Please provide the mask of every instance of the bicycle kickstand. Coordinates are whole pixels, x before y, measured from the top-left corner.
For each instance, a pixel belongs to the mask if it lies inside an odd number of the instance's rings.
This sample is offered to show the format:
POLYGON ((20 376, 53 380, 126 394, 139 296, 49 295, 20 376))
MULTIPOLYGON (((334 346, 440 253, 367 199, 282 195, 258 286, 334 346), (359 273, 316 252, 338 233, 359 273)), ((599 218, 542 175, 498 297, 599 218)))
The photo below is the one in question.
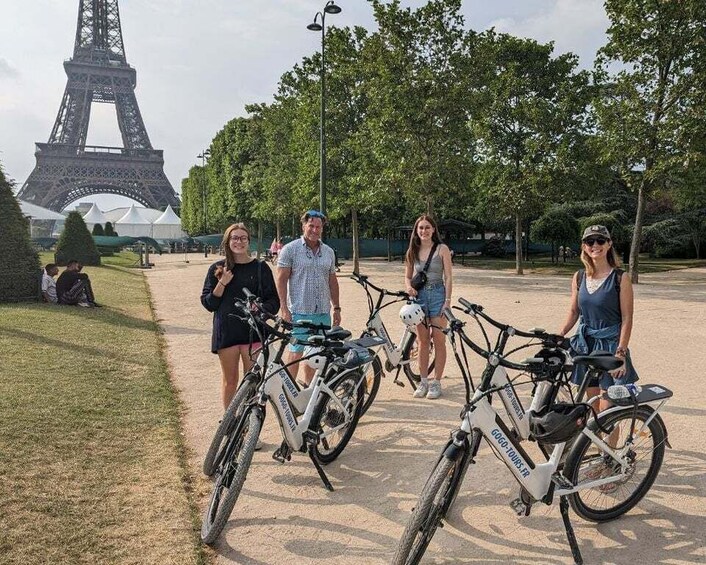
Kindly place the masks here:
POLYGON ((329 491, 333 493, 334 489, 323 469, 316 457, 313 444, 309 444, 308 453, 311 459, 313 464, 317 471, 325 487, 329 491))
POLYGON ((583 565, 583 559, 570 521, 569 512, 569 504, 566 496, 560 496, 560 511, 565 528, 566 534, 571 550, 574 561, 576 565, 583 565))
POLYGON ((405 387, 405 385, 403 382, 399 381, 400 372, 402 368, 403 367, 399 366, 397 368, 395 377, 393 381, 396 385, 401 387, 405 387))

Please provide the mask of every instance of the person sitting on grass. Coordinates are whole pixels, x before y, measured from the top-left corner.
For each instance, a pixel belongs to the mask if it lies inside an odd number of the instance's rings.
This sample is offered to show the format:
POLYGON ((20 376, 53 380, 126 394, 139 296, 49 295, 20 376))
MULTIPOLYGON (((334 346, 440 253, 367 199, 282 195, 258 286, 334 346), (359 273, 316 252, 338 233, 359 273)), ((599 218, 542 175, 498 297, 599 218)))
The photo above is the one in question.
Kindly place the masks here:
POLYGON ((47 303, 54 304, 58 302, 56 287, 56 282, 54 278, 59 272, 58 267, 53 263, 46 264, 46 266, 42 275, 42 279, 41 288, 43 301, 47 303))
POLYGON ((90 279, 87 274, 81 273, 82 267, 78 260, 73 259, 67 263, 66 268, 59 277, 56 283, 56 291, 59 304, 68 305, 77 305, 83 307, 101 307, 96 303, 90 279))

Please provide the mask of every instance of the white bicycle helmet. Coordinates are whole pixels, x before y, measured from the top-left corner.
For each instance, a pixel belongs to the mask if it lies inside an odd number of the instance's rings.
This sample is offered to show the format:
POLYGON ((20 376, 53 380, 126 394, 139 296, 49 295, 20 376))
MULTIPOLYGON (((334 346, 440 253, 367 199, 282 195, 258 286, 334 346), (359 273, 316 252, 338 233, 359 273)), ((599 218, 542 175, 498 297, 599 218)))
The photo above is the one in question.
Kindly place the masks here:
MULTIPOLYGON (((315 355, 305 360, 308 366, 315 370, 322 368, 325 364, 326 360, 326 357, 321 355, 315 355)), ((322 351, 322 347, 317 347, 305 346, 303 353, 303 358, 316 353, 322 351)))
POLYGON ((409 302, 400 309, 399 316, 403 323, 408 326, 415 326, 421 323, 425 320, 424 312, 420 305, 414 302, 409 302))

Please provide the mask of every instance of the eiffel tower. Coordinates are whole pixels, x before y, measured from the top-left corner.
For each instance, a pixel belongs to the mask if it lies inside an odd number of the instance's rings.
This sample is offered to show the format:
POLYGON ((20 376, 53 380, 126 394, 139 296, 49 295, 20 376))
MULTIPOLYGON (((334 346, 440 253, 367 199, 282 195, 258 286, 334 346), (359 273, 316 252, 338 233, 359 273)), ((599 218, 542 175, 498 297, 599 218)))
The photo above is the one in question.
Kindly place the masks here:
POLYGON ((159 208, 168 206, 179 207, 179 199, 164 172, 163 151, 152 148, 135 96, 136 72, 126 61, 117 0, 79 0, 78 18, 73 57, 63 63, 68 79, 59 111, 47 143, 36 143, 36 166, 18 194, 18 198, 59 212, 73 201, 93 194, 110 193, 128 197, 148 207, 159 208), (115 104, 119 128, 124 147, 87 146, 86 141, 92 102, 115 104))

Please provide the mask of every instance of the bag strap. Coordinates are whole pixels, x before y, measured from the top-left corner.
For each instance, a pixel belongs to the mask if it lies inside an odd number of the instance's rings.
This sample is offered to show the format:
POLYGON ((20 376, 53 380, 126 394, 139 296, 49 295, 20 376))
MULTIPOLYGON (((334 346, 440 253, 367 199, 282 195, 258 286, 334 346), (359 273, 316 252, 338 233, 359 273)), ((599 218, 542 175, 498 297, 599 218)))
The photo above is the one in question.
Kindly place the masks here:
POLYGON ((432 259, 436 249, 438 245, 438 243, 434 243, 434 244, 428 257, 422 271, 426 273, 430 265, 430 263, 432 259))
POLYGON ((577 272, 577 278, 576 287, 577 291, 580 291, 581 285, 585 276, 585 269, 579 269, 577 272))
POLYGON ((262 261, 258 260, 257 277, 257 296, 262 299, 262 286, 261 282, 262 276, 262 261))

